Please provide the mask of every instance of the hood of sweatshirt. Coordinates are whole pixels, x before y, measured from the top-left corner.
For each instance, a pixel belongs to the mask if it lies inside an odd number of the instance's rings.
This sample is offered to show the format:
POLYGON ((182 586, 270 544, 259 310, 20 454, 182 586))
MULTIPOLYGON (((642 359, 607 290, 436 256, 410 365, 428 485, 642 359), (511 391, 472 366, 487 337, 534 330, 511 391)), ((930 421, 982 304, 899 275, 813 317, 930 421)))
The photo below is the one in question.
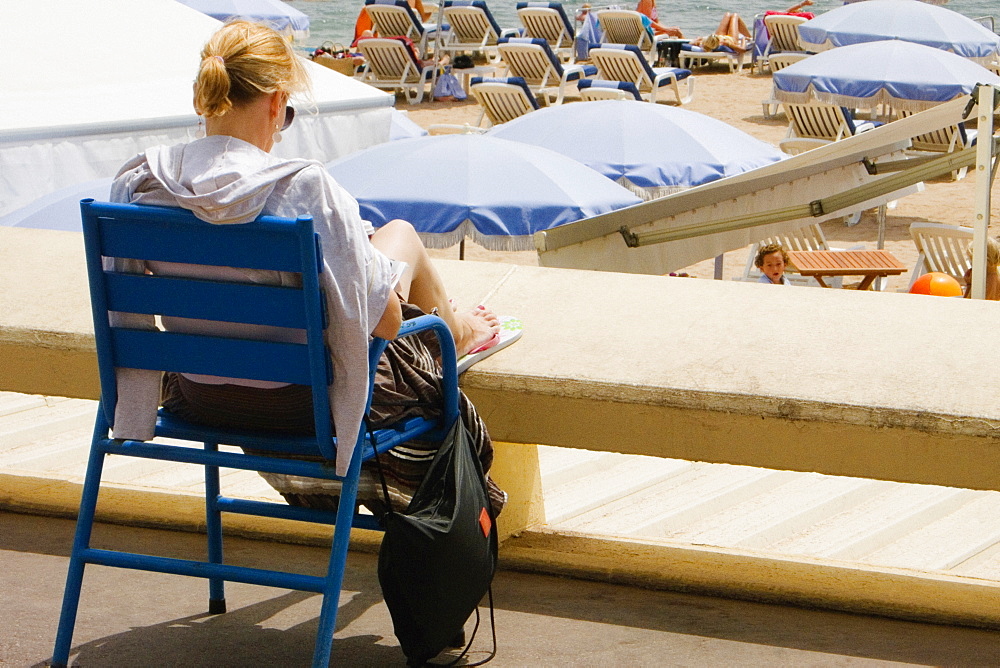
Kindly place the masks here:
POLYGON ((141 204, 162 204, 166 202, 191 210, 199 219, 218 224, 246 223, 253 220, 260 214, 278 181, 318 162, 310 160, 276 158, 247 142, 229 136, 210 136, 185 144, 152 147, 122 168, 116 184, 126 190, 121 199, 113 199, 141 204))

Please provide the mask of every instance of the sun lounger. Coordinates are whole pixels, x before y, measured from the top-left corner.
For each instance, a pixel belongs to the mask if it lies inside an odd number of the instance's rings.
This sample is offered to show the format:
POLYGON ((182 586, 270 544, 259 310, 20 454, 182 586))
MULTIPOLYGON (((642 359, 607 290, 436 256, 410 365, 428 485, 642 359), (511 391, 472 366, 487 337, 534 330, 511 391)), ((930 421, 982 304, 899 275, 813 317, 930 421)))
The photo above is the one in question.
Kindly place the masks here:
POLYGON ((546 40, 554 53, 566 62, 572 62, 574 50, 575 29, 574 24, 567 15, 561 2, 518 2, 516 8, 518 17, 524 29, 522 36, 546 40))
POLYGON ((929 272, 942 272, 950 275, 963 284, 965 283, 965 274, 971 267, 971 261, 968 254, 968 250, 973 240, 973 228, 935 223, 911 223, 909 231, 918 252, 918 256, 908 284, 912 285, 922 275, 929 272))
POLYGON ((568 86, 585 77, 591 77, 597 74, 597 68, 592 65, 563 65, 544 39, 522 38, 504 38, 499 41, 498 48, 509 75, 523 78, 534 95, 548 104, 561 104, 565 96, 568 86))
POLYGON ((357 48, 366 59, 366 69, 360 77, 361 81, 378 88, 395 92, 403 92, 408 103, 417 103, 421 102, 428 86, 433 83, 434 65, 422 65, 403 41, 391 38, 370 38, 358 41, 357 48))
POLYGON ((484 117, 489 121, 490 125, 499 125, 524 115, 539 108, 537 101, 522 77, 488 78, 476 77, 471 80, 470 90, 482 108, 482 112, 477 124, 481 125, 484 117))
POLYGON ((683 44, 679 56, 679 63, 681 67, 689 69, 699 65, 706 65, 725 60, 731 72, 737 73, 742 71, 745 53, 739 53, 725 46, 721 46, 713 51, 707 51, 700 47, 688 44, 683 44))
POLYGON ((848 108, 835 105, 816 103, 803 104, 793 103, 782 103, 790 123, 786 138, 779 143, 779 148, 786 153, 795 154, 869 130, 881 124, 874 122, 856 122, 848 108))
POLYGON ((657 42, 661 39, 667 39, 668 35, 655 36, 651 30, 647 29, 643 21, 643 15, 636 11, 615 9, 608 9, 595 12, 603 35, 602 43, 609 44, 634 45, 646 54, 650 62, 655 62, 657 55, 657 42))
MULTIPOLYGON (((782 69, 809 56, 809 54, 801 53, 778 53, 769 57, 768 62, 768 66, 773 73, 782 69)), ((762 101, 763 113, 766 118, 770 118, 778 113, 781 102, 773 97, 762 101)))
POLYGON ((685 104, 693 98, 694 80, 689 70, 680 68, 652 68, 639 48, 632 45, 603 44, 590 50, 590 58, 597 68, 602 79, 613 81, 623 81, 633 83, 644 96, 648 93, 649 102, 661 102, 665 100, 664 89, 669 89, 673 94, 678 104, 685 104))
POLYGON ((483 0, 445 0, 442 11, 449 28, 443 37, 443 41, 440 47, 441 51, 453 53, 467 51, 484 53, 492 64, 500 61, 497 43, 500 38, 518 35, 518 29, 501 29, 491 12, 483 0))
POLYGON ((626 100, 645 101, 638 88, 633 82, 613 81, 594 79, 583 79, 577 84, 583 101, 612 100, 626 100))
POLYGON ((420 58, 427 58, 430 46, 429 39, 435 33, 437 26, 432 23, 424 24, 405 0, 366 0, 365 6, 377 34, 382 38, 397 37, 405 37, 413 41, 418 48, 418 54, 420 58))

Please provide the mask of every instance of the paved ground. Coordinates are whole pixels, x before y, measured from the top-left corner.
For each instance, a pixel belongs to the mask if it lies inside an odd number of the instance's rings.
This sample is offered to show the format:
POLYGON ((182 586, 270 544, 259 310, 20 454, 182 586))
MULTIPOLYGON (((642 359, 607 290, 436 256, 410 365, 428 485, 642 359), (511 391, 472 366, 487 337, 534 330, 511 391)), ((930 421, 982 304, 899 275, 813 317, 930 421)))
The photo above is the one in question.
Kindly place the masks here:
MULTIPOLYGON (((1000 633, 701 597, 514 572, 500 571, 495 582, 499 651, 493 666, 839 666, 899 664, 966 666, 1000 665, 1000 633)), ((75 666, 308 666, 320 599, 313 594, 228 584, 229 614, 213 617, 205 615, 206 584, 201 580, 89 567, 74 643, 75 666)), ((51 654, 72 529, 71 521, 0 512, 0 666, 42 666, 51 654)), ((332 663, 347 666, 400 666, 404 663, 377 585, 374 555, 351 553, 332 663)), ((131 546, 168 555, 197 554, 201 544, 199 535, 104 525, 97 528, 95 546, 131 546)), ((325 559, 320 549, 229 538, 226 545, 234 560, 261 565, 278 563, 315 573, 325 559)), ((489 646, 485 634, 476 647, 489 646)))

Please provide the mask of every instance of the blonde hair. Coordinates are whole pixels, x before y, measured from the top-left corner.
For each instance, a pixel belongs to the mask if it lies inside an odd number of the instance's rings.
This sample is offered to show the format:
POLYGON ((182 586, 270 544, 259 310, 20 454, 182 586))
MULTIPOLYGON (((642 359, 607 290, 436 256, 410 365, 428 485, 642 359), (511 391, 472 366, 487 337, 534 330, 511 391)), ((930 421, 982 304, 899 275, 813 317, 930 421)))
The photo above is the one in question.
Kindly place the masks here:
POLYGON ((266 25, 245 21, 232 21, 221 28, 208 40, 201 53, 201 63, 194 87, 194 104, 196 113, 206 117, 222 116, 234 106, 248 103, 260 95, 265 95, 280 91, 290 93, 309 90, 309 78, 304 66, 287 41, 278 33, 266 25))
POLYGON ((759 268, 763 267, 765 257, 773 253, 780 253, 783 261, 787 265, 789 262, 789 258, 787 253, 781 245, 776 243, 770 243, 759 248, 754 260, 755 266, 759 268))
MULTIPOLYGON (((997 267, 1000 263, 1000 240, 993 237, 987 237, 986 244, 986 265, 992 267, 997 267)), ((972 245, 970 245, 968 249, 968 254, 971 260, 973 254, 972 245)))
POLYGON ((706 51, 713 51, 719 46, 720 42, 720 37, 716 34, 712 34, 704 37, 701 44, 702 48, 706 51))

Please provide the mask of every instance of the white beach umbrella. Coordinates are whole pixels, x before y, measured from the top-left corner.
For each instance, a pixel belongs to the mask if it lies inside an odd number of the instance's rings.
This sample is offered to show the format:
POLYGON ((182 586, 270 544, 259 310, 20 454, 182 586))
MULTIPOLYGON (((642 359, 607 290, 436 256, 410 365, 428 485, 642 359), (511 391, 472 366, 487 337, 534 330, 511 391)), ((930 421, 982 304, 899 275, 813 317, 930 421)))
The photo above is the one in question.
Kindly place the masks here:
MULTIPOLYGON (((977 83, 1000 85, 1000 77, 974 62, 943 50, 908 42, 892 40, 855 44, 820 53, 795 63, 773 74, 774 99, 794 103, 806 103, 810 100, 859 108, 872 108, 882 103, 909 111, 919 111, 972 92, 977 83)), ((883 0, 871 0, 872 4, 883 0)))
POLYGON ((912 0, 869 0, 835 8, 799 26, 800 37, 806 48, 815 51, 874 41, 893 39, 911 42, 953 52, 963 57, 986 60, 993 57, 1000 49, 1000 37, 972 19, 950 9, 912 0))
POLYGON ((684 109, 638 102, 608 100, 544 108, 493 128, 487 135, 551 149, 585 164, 643 197, 649 199, 707 183, 781 160, 785 155, 775 147, 714 118, 684 109))

